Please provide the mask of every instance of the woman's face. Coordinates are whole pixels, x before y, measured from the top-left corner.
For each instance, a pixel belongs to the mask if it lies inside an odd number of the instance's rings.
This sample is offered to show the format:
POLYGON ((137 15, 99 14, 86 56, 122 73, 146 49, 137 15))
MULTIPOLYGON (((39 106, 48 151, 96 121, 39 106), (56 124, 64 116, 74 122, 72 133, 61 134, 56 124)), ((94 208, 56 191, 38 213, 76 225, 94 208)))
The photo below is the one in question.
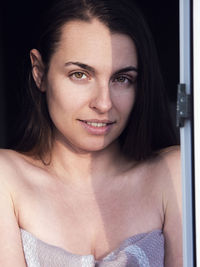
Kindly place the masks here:
POLYGON ((116 140, 125 127, 130 113, 134 104, 136 87, 137 69, 137 55, 135 46, 132 40, 127 35, 115 33, 110 33, 109 29, 103 24, 97 20, 93 20, 92 22, 72 21, 63 26, 60 42, 56 50, 51 59, 46 81, 42 86, 41 90, 46 91, 48 107, 50 115, 55 127, 55 137, 65 144, 82 151, 97 151, 103 149, 116 140))

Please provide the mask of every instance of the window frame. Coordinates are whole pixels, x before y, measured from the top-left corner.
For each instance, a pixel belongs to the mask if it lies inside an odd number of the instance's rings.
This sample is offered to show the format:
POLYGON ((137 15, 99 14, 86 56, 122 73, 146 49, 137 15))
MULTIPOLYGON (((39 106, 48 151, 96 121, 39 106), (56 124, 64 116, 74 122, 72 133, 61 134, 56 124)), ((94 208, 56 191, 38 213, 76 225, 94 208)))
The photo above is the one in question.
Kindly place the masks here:
POLYGON ((200 229, 199 224, 200 226, 200 195, 198 191, 200 188, 200 148, 200 133, 200 121, 199 123, 200 115, 200 107, 199 103, 200 97, 200 55, 199 49, 200 45, 200 0, 193 0, 193 21, 192 19, 193 27, 193 88, 194 120, 194 169, 195 191, 195 232, 196 236, 195 240, 196 254, 196 266, 200 266, 200 253, 196 253, 200 251, 200 229))
MULTIPOLYGON (((194 151, 193 146, 194 142, 193 135, 193 119, 191 115, 191 119, 187 119, 184 123, 184 127, 180 128, 181 153, 182 171, 182 183, 183 205, 183 267, 192 267, 196 266, 195 239, 195 228, 194 219, 195 212, 194 205, 195 201, 194 196, 194 151)), ((192 24, 191 24, 193 16, 192 11, 193 4, 192 0, 179 0, 180 28, 180 84, 186 84, 186 94, 193 96, 193 56, 193 48, 192 46, 193 42, 192 38, 193 38, 192 24)), ((190 114, 193 115, 193 110, 190 114)))

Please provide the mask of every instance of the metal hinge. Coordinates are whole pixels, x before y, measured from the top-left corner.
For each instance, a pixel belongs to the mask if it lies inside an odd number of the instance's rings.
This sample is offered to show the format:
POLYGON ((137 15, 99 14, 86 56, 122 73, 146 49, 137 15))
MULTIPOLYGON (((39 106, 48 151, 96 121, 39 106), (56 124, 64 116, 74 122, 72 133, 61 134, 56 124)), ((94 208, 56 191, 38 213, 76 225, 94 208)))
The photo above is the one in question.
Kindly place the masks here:
POLYGON ((191 97, 190 95, 186 93, 186 85, 184 84, 178 84, 177 101, 177 106, 176 123, 177 127, 182 127, 184 126, 184 122, 185 120, 190 118, 191 116, 191 97))

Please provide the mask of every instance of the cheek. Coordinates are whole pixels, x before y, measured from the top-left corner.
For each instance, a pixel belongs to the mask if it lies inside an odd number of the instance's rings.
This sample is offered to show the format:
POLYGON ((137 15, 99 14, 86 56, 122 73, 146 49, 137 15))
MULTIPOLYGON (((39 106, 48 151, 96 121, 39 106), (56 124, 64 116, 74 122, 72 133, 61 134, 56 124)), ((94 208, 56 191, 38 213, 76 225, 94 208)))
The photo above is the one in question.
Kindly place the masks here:
POLYGON ((115 97, 115 106, 120 113, 122 117, 126 118, 127 117, 128 117, 134 105, 135 99, 135 92, 133 89, 132 91, 121 94, 115 97))
POLYGON ((52 86, 49 86, 47 92, 47 101, 50 113, 56 115, 56 114, 64 116, 66 114, 71 114, 76 111, 80 108, 84 101, 84 97, 79 94, 78 94, 77 90, 72 90, 75 88, 71 88, 68 84, 64 84, 60 83, 62 84, 52 84, 52 86))

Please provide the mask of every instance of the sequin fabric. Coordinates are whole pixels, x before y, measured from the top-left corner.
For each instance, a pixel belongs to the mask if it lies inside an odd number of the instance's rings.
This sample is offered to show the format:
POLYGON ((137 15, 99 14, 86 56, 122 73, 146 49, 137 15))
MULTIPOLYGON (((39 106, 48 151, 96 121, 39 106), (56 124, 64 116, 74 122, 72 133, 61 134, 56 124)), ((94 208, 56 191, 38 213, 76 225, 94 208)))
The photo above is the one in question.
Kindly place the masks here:
POLYGON ((94 255, 78 255, 70 253, 62 248, 51 245, 44 242, 38 239, 33 235, 26 231, 21 229, 22 242, 23 246, 24 253, 27 265, 27 267, 164 267, 164 237, 161 230, 155 230, 151 232, 139 234, 131 237, 122 242, 120 246, 105 257, 100 260, 95 260, 94 255))

